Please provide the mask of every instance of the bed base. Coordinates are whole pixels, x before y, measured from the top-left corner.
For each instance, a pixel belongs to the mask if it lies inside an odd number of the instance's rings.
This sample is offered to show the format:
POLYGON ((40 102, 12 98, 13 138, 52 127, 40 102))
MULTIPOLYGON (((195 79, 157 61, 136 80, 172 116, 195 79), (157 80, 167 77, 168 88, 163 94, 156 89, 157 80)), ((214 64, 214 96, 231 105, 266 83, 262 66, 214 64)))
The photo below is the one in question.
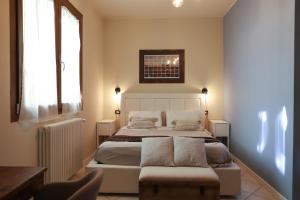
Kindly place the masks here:
MULTIPOLYGON (((104 175, 103 181, 101 186, 99 190, 100 193, 110 193, 131 194, 139 194, 139 175, 141 170, 140 166, 133 166, 115 165, 99 164, 93 159, 86 167, 87 171, 95 169, 103 169, 104 175)), ((241 172, 239 166, 233 162, 233 165, 229 167, 219 168, 213 168, 219 177, 220 183, 220 195, 228 195, 233 196, 240 195, 241 191, 241 172)))

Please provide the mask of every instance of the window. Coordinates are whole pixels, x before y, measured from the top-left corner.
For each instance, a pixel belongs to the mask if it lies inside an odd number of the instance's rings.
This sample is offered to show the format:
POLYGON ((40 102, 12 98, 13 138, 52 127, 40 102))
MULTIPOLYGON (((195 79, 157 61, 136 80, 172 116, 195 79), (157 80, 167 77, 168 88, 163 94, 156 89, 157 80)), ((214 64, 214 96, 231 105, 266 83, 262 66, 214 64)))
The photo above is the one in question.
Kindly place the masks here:
POLYGON ((35 120, 44 119, 64 113, 79 112, 82 108, 82 15, 69 1, 65 0, 10 0, 11 58, 11 121, 26 120, 35 120))
POLYGON ((81 70, 81 40, 80 35, 81 37, 82 18, 81 14, 67 1, 62 1, 61 14, 61 70, 61 104, 63 113, 74 112, 81 109, 81 76, 80 78, 81 70))

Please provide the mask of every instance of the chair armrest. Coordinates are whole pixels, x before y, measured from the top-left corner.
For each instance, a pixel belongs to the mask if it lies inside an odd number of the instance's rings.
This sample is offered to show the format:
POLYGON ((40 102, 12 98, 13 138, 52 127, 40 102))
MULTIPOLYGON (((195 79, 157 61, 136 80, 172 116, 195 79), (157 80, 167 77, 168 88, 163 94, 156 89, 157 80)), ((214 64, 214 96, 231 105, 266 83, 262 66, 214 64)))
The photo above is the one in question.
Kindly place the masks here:
POLYGON ((45 185, 40 188, 35 196, 34 200, 65 200, 67 199, 79 189, 82 185, 83 184, 81 180, 77 181, 72 181, 60 183, 53 183, 45 185))

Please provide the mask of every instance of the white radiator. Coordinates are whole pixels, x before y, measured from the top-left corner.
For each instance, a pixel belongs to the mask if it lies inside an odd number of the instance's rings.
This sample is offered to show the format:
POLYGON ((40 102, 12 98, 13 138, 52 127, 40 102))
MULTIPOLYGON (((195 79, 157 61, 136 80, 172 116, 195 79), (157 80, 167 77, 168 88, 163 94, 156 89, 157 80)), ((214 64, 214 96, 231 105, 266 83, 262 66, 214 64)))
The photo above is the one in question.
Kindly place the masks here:
POLYGON ((46 125, 40 128, 38 132, 38 165, 48 168, 45 175, 45 181, 46 183, 66 181, 69 178, 75 173, 82 167, 82 140, 81 136, 82 130, 82 124, 84 120, 80 118, 76 118, 60 122, 46 125))

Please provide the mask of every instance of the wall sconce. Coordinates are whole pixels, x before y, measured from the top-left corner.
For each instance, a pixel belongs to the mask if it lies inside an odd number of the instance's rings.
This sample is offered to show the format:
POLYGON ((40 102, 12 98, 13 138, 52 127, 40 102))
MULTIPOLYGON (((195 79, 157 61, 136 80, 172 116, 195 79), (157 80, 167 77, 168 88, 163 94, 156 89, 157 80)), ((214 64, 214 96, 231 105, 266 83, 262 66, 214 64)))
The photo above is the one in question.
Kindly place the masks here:
POLYGON ((207 95, 208 93, 208 89, 207 88, 203 88, 202 90, 202 94, 203 94, 207 95))
POLYGON ((203 88, 202 91, 203 96, 204 94, 205 108, 205 114, 207 117, 208 113, 207 106, 207 101, 208 89, 207 88, 203 88))
POLYGON ((121 91, 121 89, 118 85, 115 89, 115 92, 117 96, 121 91))
MULTIPOLYGON (((118 101, 120 101, 120 96, 119 98, 120 95, 121 89, 118 85, 115 89, 116 96, 118 101)), ((116 115, 120 115, 121 113, 121 112, 119 108, 114 111, 116 112, 115 113, 116 115)), ((119 103, 121 102, 118 102, 118 107, 119 107, 119 103)))

